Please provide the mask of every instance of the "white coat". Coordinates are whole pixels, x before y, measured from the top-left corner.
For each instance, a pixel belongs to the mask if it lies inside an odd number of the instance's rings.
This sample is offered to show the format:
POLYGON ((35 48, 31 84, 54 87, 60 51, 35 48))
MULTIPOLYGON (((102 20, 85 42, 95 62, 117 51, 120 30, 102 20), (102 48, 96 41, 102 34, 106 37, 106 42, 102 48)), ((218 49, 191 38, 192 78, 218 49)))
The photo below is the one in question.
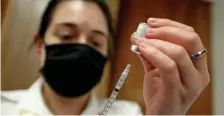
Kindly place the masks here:
MULTIPOLYGON (((44 79, 40 78, 27 90, 22 90, 2 91, 1 94, 1 115, 53 115, 52 113, 45 104, 43 98, 41 88, 43 84, 43 80, 44 79)), ((113 104, 111 108, 108 113, 108 115, 141 115, 142 113, 140 108, 138 104, 134 102, 123 100, 118 100, 113 103, 113 104)), ((93 94, 88 104, 84 110, 81 115, 98 115, 99 113, 103 108, 107 100, 103 100, 99 99, 93 94)))

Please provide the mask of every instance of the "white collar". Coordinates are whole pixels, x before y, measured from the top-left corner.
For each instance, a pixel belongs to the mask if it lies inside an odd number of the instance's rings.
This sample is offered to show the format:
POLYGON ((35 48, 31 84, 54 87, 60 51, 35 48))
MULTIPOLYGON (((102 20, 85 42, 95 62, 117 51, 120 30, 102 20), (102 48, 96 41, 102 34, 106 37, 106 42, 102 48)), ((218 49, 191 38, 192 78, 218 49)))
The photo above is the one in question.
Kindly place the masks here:
MULTIPOLYGON (((43 98, 42 94, 42 90, 41 89, 44 81, 43 78, 39 78, 28 90, 26 94, 24 95, 22 99, 19 103, 18 106, 18 110, 20 114, 24 114, 43 115, 52 115, 52 114, 45 104, 43 98)), ((99 101, 96 96, 95 94, 92 94, 91 98, 88 104, 84 110, 81 115, 95 115, 99 114, 99 101)))

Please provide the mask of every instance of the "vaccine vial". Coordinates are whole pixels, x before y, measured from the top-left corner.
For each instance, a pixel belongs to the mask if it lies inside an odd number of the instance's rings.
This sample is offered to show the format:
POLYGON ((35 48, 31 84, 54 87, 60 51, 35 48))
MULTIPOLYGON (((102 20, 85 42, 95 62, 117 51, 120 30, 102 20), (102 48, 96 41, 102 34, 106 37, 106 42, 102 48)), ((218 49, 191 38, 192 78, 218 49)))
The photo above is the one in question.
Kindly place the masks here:
MULTIPOLYGON (((137 30, 134 35, 134 40, 140 39, 144 39, 145 37, 146 32, 147 34, 148 25, 145 23, 143 22, 139 24, 137 30)), ((138 52, 138 46, 134 45, 131 46, 131 51, 137 54, 140 54, 140 52, 138 52)))

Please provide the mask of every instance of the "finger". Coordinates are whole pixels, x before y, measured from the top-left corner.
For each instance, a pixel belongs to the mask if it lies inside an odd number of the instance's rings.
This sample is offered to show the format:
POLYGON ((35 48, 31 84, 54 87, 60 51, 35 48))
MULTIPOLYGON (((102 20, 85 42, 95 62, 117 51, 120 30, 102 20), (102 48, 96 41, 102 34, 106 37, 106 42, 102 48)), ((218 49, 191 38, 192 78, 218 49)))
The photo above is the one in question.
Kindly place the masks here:
MULTIPOLYGON (((151 70, 154 69, 154 68, 151 63, 148 62, 145 58, 140 55, 138 55, 139 58, 142 63, 144 68, 144 72, 146 73, 151 70)), ((134 36, 135 32, 131 35, 131 39, 130 39, 132 43, 132 44, 136 44, 136 41, 138 40, 134 40, 134 36)))
POLYGON ((194 66, 187 52, 182 46, 168 42, 160 40, 154 39, 147 39, 143 40, 141 40, 149 46, 152 46, 156 48, 161 51, 175 61, 177 65, 179 71, 181 83, 182 82, 185 86, 190 87, 191 87, 195 85, 195 82, 199 82, 197 80, 201 78, 194 78, 196 77, 191 75, 198 73, 194 66))
POLYGON ((141 39, 146 39, 144 38, 140 38, 138 39, 134 38, 135 32, 131 35, 130 42, 131 40, 131 43, 135 45, 137 43, 135 42, 141 39))
MULTIPOLYGON (((165 27, 156 28, 152 29, 153 28, 149 29, 149 30, 146 36, 147 38, 151 38, 158 39, 166 41, 177 44, 184 47, 187 51, 189 55, 193 55, 204 48, 199 36, 194 32, 191 32, 176 28, 172 27, 165 26, 165 27)), ((206 71, 207 69, 207 64, 206 57, 202 57, 202 58, 195 60, 194 65, 199 71, 206 71)))
POLYGON ((135 40, 134 35, 135 33, 136 32, 132 33, 130 40, 132 44, 135 44, 135 40))
POLYGON ((168 26, 163 26, 165 27, 156 28, 152 28, 148 29, 148 31, 146 35, 146 37, 151 38, 163 40, 177 44, 183 46, 187 49, 190 54, 192 54, 204 48, 200 40, 200 38, 195 32, 191 32, 187 31, 177 28, 168 26))
POLYGON ((180 86, 181 84, 179 76, 179 73, 175 62, 170 58, 159 50, 151 46, 147 46, 145 43, 141 43, 139 46, 139 51, 140 51, 142 56, 147 60, 152 63, 152 65, 156 67, 160 71, 161 77, 163 80, 165 85, 171 89, 172 88, 176 88, 176 86, 180 86))
POLYGON ((154 66, 143 57, 140 55, 137 56, 140 58, 140 59, 142 63, 144 68, 144 72, 146 73, 154 69, 154 66))
POLYGON ((143 85, 144 89, 143 90, 144 96, 149 96, 150 99, 153 95, 155 95, 158 90, 160 87, 162 83, 162 79, 160 78, 159 71, 158 69, 153 69, 155 70, 152 70, 146 73, 145 76, 143 85))
POLYGON ((150 26, 151 27, 156 28, 166 26, 170 26, 186 30, 186 31, 190 31, 194 32, 194 28, 192 27, 178 22, 170 20, 170 19, 155 18, 149 18, 147 21, 147 22, 150 26))

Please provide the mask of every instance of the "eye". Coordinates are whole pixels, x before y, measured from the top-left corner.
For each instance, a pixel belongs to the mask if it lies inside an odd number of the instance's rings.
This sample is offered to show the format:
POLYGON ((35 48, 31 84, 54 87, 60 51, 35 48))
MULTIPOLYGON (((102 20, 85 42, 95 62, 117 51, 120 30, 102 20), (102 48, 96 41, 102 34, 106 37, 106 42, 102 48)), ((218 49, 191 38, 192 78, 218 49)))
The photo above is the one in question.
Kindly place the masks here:
POLYGON ((65 40, 69 40, 73 38, 71 35, 63 35, 62 34, 61 39, 65 40))
POLYGON ((90 35, 88 38, 88 39, 90 43, 88 44, 91 44, 92 47, 97 48, 101 48, 102 47, 102 43, 101 39, 97 36, 93 35, 90 35))
POLYGON ((67 32, 63 32, 59 33, 59 35, 60 39, 65 40, 69 40, 74 38, 74 34, 72 34, 66 31, 67 32))
POLYGON ((93 41, 92 44, 94 47, 100 47, 100 43, 96 41, 93 41))

